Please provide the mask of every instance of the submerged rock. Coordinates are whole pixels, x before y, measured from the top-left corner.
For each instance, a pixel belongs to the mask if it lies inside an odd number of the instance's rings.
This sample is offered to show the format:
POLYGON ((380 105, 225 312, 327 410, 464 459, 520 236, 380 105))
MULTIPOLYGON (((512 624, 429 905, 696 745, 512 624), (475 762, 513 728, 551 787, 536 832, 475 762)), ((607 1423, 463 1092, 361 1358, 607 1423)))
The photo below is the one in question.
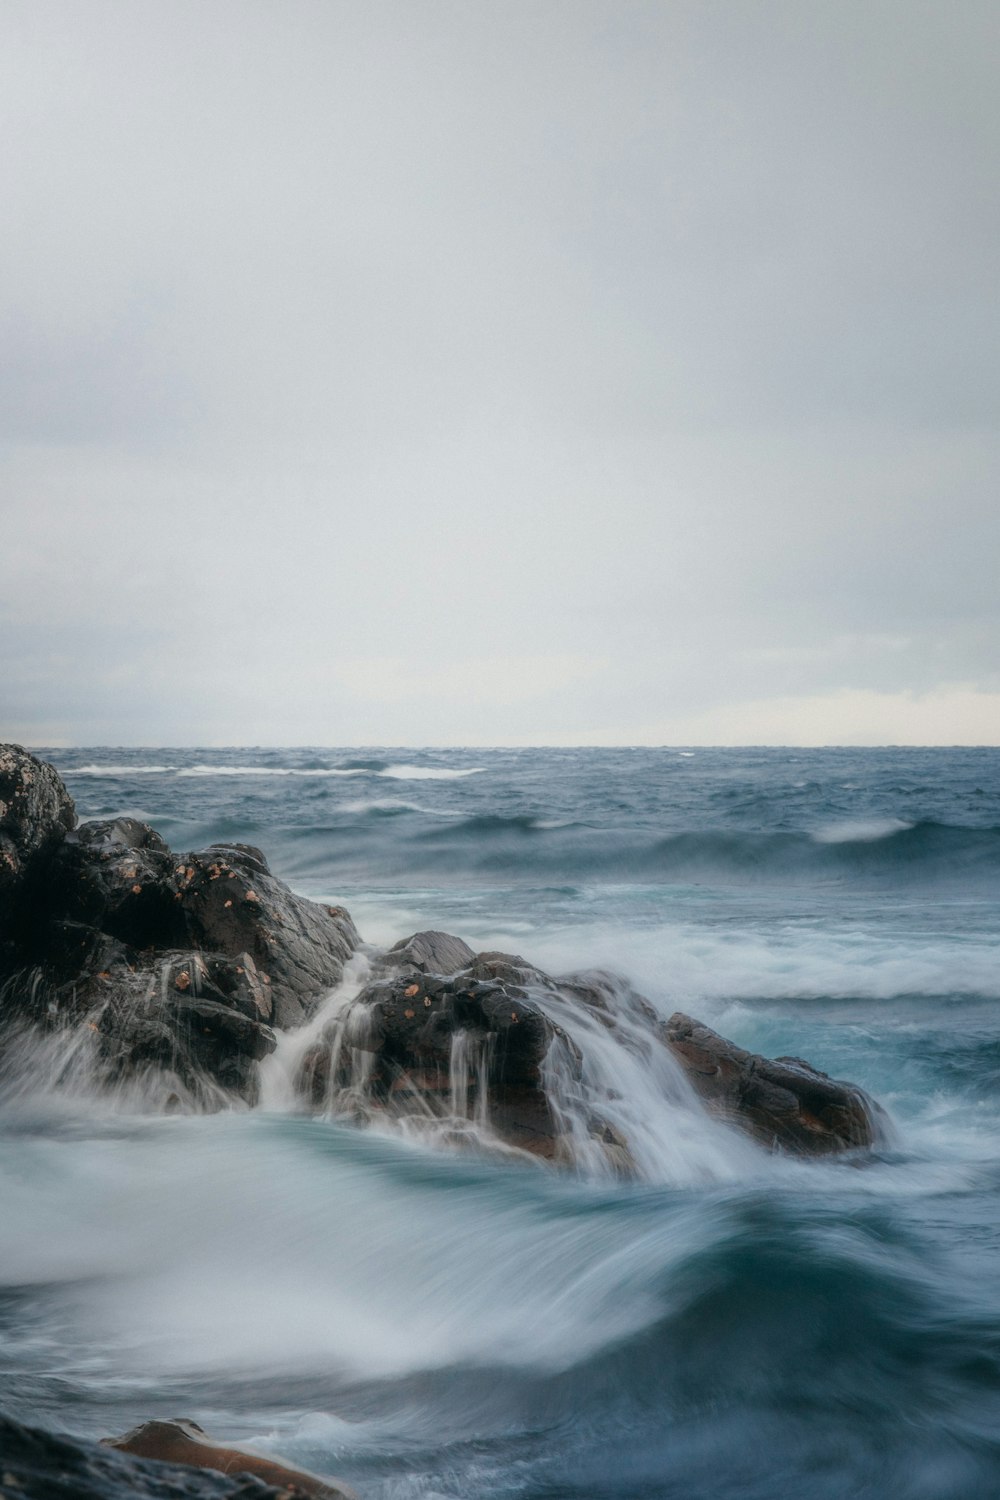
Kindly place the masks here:
MULTIPOLYGON (((24 1425, 0 1413, 0 1492, 6 1500, 107 1500, 288 1500, 311 1493, 301 1488, 278 1487, 245 1473, 225 1473, 134 1457, 102 1445, 24 1425)), ((332 1496, 344 1491, 330 1490, 332 1496)))
POLYGON ((833 1079, 798 1058, 782 1057, 771 1060, 742 1049, 693 1018, 678 1012, 662 1025, 662 1037, 685 1071, 692 1085, 710 1109, 747 1132, 763 1144, 807 1156, 821 1155, 872 1147, 879 1133, 884 1115, 879 1105, 857 1085, 833 1079))
POLYGON ((339 1481, 330 1482, 281 1462, 254 1454, 237 1447, 221 1446, 208 1437, 198 1424, 188 1419, 175 1419, 170 1421, 154 1420, 136 1427, 121 1437, 102 1440, 102 1445, 129 1454, 173 1465, 185 1465, 235 1476, 249 1475, 279 1489, 281 1495, 311 1497, 315 1500, 357 1500, 355 1493, 339 1481))

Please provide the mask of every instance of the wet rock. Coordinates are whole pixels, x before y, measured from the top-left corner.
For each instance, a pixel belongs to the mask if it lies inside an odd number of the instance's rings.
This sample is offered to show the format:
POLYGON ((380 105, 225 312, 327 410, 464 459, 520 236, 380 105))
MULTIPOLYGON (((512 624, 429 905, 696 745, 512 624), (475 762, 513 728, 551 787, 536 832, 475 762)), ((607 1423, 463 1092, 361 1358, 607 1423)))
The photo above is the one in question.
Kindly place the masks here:
POLYGON ((131 817, 73 825, 73 806, 54 770, 13 746, 0 753, 0 782, 6 789, 0 864, 13 884, 4 902, 8 931, 0 934, 0 1020, 23 1019, 46 1026, 86 1025, 94 1032, 98 1073, 108 1083, 148 1069, 160 1068, 202 1103, 219 1102, 219 1090, 256 1102, 258 1061, 276 1046, 272 1026, 294 1027, 308 1017, 324 992, 339 982, 345 963, 360 941, 348 912, 300 898, 271 873, 262 851, 246 844, 221 844, 178 857, 152 828, 131 817), (16 932, 9 914, 17 907, 16 932))
POLYGON ((0 944, 18 945, 23 935, 21 929, 49 855, 75 824, 74 804, 56 771, 19 746, 4 743, 0 748, 0 944))
MULTIPOLYGON (((402 1114, 422 1109, 433 1118, 487 1119, 499 1140, 548 1158, 557 1154, 559 1130, 543 1090, 541 1066, 554 1030, 523 983, 510 983, 508 976, 481 978, 475 955, 461 941, 439 933, 418 934, 398 945, 394 954, 450 964, 469 955, 473 961, 456 973, 431 973, 409 966, 364 988, 347 1016, 339 1018, 305 1059, 299 1085, 319 1109, 343 1096, 371 1108, 402 1114), (359 1100, 358 1077, 363 1074, 363 1098, 359 1100)), ((548 983, 538 971, 517 968, 520 979, 548 983)))
MULTIPOLYGON (((574 981, 554 980, 519 956, 496 952, 473 953, 464 943, 443 933, 418 934, 398 944, 387 957, 415 955, 421 963, 467 961, 457 972, 430 972, 414 966, 375 979, 331 1025, 304 1059, 298 1085, 314 1106, 366 1117, 377 1112, 409 1120, 415 1129, 436 1121, 452 1126, 438 1138, 461 1143, 463 1121, 477 1128, 479 1143, 495 1142, 546 1160, 574 1161, 573 1142, 546 1088, 545 1060, 555 1044, 572 1072, 581 1059, 561 1027, 546 1013, 546 1001, 559 1004, 573 989, 574 981)), ((634 1168, 626 1140, 595 1112, 588 1121, 587 1134, 614 1172, 628 1175, 634 1168)), ((576 986, 592 995, 601 987, 593 975, 576 986)))
POLYGON ((285 1028, 297 1026, 310 1015, 319 996, 341 980, 345 963, 361 941, 349 915, 342 907, 322 906, 297 895, 270 873, 261 851, 242 845, 216 845, 198 854, 186 856, 176 864, 177 898, 184 919, 188 943, 197 949, 219 953, 234 960, 248 954, 270 989, 274 1025, 285 1028))
MULTIPOLYGON (((261 849, 229 842, 178 857, 152 828, 130 817, 74 825, 74 807, 55 771, 15 745, 0 749, 0 1021, 23 1020, 49 1027, 76 1025, 87 1038, 99 1079, 112 1084, 154 1071, 198 1105, 257 1100, 259 1062, 276 1046, 274 1031, 309 1020, 323 995, 338 984, 360 940, 347 911, 306 901, 274 876, 261 849)), ((373 961, 373 981, 331 1021, 303 1061, 298 1086, 315 1107, 366 1117, 375 1112, 439 1126, 461 1139, 475 1135, 552 1160, 601 1162, 622 1174, 633 1168, 629 1142, 613 1125, 615 1090, 606 1074, 598 1087, 587 1076, 583 1052, 570 1035, 604 1026, 626 1050, 666 1067, 666 1048, 708 1107, 768 1146, 813 1156, 871 1146, 881 1127, 880 1108, 857 1086, 833 1080, 799 1059, 753 1056, 680 1012, 666 1022, 625 981, 598 971, 553 979, 518 955, 474 950, 447 932, 423 931, 403 939, 373 961)))
POLYGON ((398 941, 379 959, 377 967, 381 969, 411 969, 426 973, 443 976, 453 975, 469 966, 475 959, 474 951, 461 939, 442 932, 430 930, 417 933, 398 941))
POLYGON ((310 1492, 267 1483, 248 1474, 231 1474, 139 1458, 94 1443, 24 1425, 0 1414, 0 1494, 7 1500, 100 1500, 291 1500, 310 1492))
POLYGON ((291 1500, 295 1496, 311 1497, 315 1500, 357 1500, 354 1492, 338 1481, 330 1482, 281 1462, 250 1453, 240 1448, 220 1445, 207 1436, 198 1424, 185 1418, 166 1421, 150 1421, 133 1429, 119 1438, 103 1439, 103 1446, 141 1457, 175 1465, 187 1465, 231 1475, 250 1475, 270 1486, 275 1486, 291 1500))
POLYGON ((100 1061, 112 1079, 130 1077, 152 1068, 171 1076, 201 1105, 220 1103, 212 1089, 237 1096, 252 1106, 258 1099, 257 1063, 275 1049, 276 1038, 270 1027, 238 1008, 240 975, 229 973, 234 989, 228 994, 214 980, 222 980, 227 960, 188 953, 163 956, 153 973, 142 970, 133 975, 112 971, 107 981, 108 992, 96 1023, 100 1061))
POLYGON ((183 913, 179 910, 174 872, 175 859, 164 840, 153 829, 133 818, 84 823, 68 834, 51 862, 43 900, 39 903, 38 922, 57 914, 57 919, 90 927, 139 950, 150 947, 181 947, 186 935, 183 913))
MULTIPOLYGON (((198 853, 176 856, 153 829, 131 818, 84 824, 67 837, 52 862, 44 903, 40 903, 38 947, 48 953, 50 935, 44 928, 45 914, 105 933, 139 954, 186 949, 224 959, 249 972, 268 990, 262 1017, 284 1028, 302 1023, 323 991, 340 981, 345 962, 360 941, 354 925, 344 909, 321 906, 297 895, 270 873, 262 852, 246 845, 216 845, 198 853)), ((144 955, 140 967, 156 968, 144 955)))
POLYGON ((857 1085, 832 1079, 800 1059, 784 1057, 772 1060, 746 1051, 680 1011, 660 1026, 663 1039, 684 1069, 689 1081, 708 1107, 767 1146, 807 1156, 823 1155, 871 1147, 879 1136, 884 1115, 877 1103, 857 1085))

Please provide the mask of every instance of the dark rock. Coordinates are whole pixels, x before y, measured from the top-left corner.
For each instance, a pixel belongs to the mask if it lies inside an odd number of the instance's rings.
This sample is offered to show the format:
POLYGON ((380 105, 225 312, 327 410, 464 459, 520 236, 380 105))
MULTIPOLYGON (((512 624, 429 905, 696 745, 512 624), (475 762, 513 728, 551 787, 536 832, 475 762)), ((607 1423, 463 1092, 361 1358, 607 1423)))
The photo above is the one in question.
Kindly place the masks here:
MULTIPOLYGON (((568 1037, 546 1012, 545 1001, 564 1001, 574 981, 556 981, 515 955, 488 951, 474 956, 458 973, 428 973, 416 967, 378 979, 363 990, 345 1015, 339 1016, 305 1058, 298 1084, 316 1108, 352 1111, 362 1118, 374 1112, 420 1121, 473 1122, 480 1137, 548 1160, 573 1161, 572 1143, 546 1090, 544 1064, 552 1044, 557 1043, 573 1068, 581 1061, 568 1037)), ((439 933, 419 934, 396 946, 396 954, 415 953, 421 961, 451 962, 471 952, 460 940, 439 933)), ((615 1171, 632 1171, 627 1145, 596 1112, 589 1121, 588 1132, 615 1171)))
MULTIPOLYGON (((523 984, 505 982, 514 965, 520 979, 548 983, 546 977, 504 956, 505 978, 480 978, 475 956, 459 973, 430 974, 415 966, 368 985, 357 998, 347 1019, 342 1017, 305 1059, 300 1084, 317 1108, 352 1090, 358 1065, 353 1054, 365 1053, 364 1105, 402 1115, 417 1103, 433 1117, 446 1117, 457 1109, 452 1089, 457 1046, 462 1046, 462 1070, 468 1075, 462 1103, 467 1118, 486 1117, 500 1140, 545 1157, 557 1155, 559 1131, 542 1087, 541 1066, 554 1030, 523 984), (349 1046, 335 1045, 337 1027, 348 1027, 349 1046)), ((471 952, 457 939, 438 934, 418 934, 397 947, 396 954, 414 952, 420 961, 427 962, 432 954, 448 963, 471 952)))
MULTIPOLYGON (((260 1016, 286 1028, 304 1020, 322 992, 338 982, 345 962, 360 941, 350 918, 342 908, 324 907, 298 896, 269 872, 262 852, 245 845, 222 845, 177 857, 151 828, 130 818, 111 822, 83 824, 65 840, 52 862, 45 901, 40 903, 38 947, 47 956, 53 946, 43 922, 46 914, 106 933, 140 955, 133 967, 155 969, 149 954, 186 949, 231 961, 268 989, 260 1016)), ((222 984, 227 994, 239 987, 231 977, 222 984)))
POLYGON ((39 906, 39 921, 54 911, 59 919, 90 926, 138 950, 153 947, 181 947, 186 937, 184 917, 178 906, 173 855, 162 838, 146 825, 134 819, 124 818, 111 821, 84 823, 67 836, 51 863, 44 900, 39 906))
POLYGON ((75 824, 74 803, 53 767, 40 761, 21 747, 3 743, 0 747, 0 944, 18 944, 22 936, 21 928, 48 856, 75 824))
POLYGON ((256 1063, 276 1045, 271 1026, 292 1027, 306 1019, 325 991, 340 982, 345 962, 361 941, 347 912, 300 898, 270 872, 263 852, 246 844, 222 844, 178 857, 155 831, 132 817, 74 825, 73 806, 54 770, 13 746, 0 751, 0 785, 8 792, 1 809, 0 882, 7 885, 0 907, 0 1017, 50 1026, 88 1024, 96 1034, 97 1064, 107 1082, 154 1067, 169 1073, 202 1103, 217 1102, 219 1088, 253 1104, 257 1095, 256 1063))
MULTIPOLYGON (((830 1079, 799 1059, 770 1060, 750 1054, 680 1013, 664 1024, 653 1007, 624 980, 599 970, 553 979, 514 954, 478 953, 457 973, 435 974, 413 967, 375 979, 332 1024, 305 1058, 299 1085, 316 1108, 404 1118, 417 1128, 427 1120, 457 1127, 465 1120, 477 1126, 481 1137, 554 1161, 601 1161, 623 1176, 635 1170, 628 1140, 601 1112, 616 1096, 588 1080, 583 1054, 566 1029, 575 1032, 574 1011, 613 1031, 622 1047, 642 1056, 665 1047, 710 1109, 766 1145, 809 1156, 871 1147, 879 1130, 882 1111, 858 1086, 830 1079)), ((423 955, 418 935, 397 946, 396 953, 423 955)), ((425 951, 454 952, 444 935, 434 934, 425 951)))
POLYGON ((275 1049, 276 1041, 273 1031, 259 1019, 245 1014, 249 998, 237 989, 246 976, 226 971, 227 961, 218 957, 185 953, 160 957, 155 971, 124 972, 112 969, 106 981, 107 991, 96 1023, 100 1059, 111 1079, 134 1075, 151 1068, 171 1075, 202 1105, 220 1101, 212 1098, 213 1085, 252 1104, 256 1103, 258 1092, 256 1063, 275 1049), (219 981, 232 982, 235 995, 220 988, 219 981), (234 1000, 244 1000, 244 1009, 238 1008, 234 1000))
POLYGON ((468 967, 476 959, 473 951, 462 939, 437 931, 423 931, 398 941, 379 959, 377 967, 381 969, 411 969, 426 973, 445 976, 452 975, 468 967))
MULTIPOLYGON (((210 1470, 137 1458, 102 1445, 24 1425, 0 1413, 0 1494, 7 1500, 101 1500, 291 1500, 296 1492, 245 1474, 226 1475, 210 1470)), ((299 1489, 300 1496, 309 1492, 299 1489)))
POLYGON ((176 864, 177 898, 184 919, 188 944, 202 951, 218 953, 235 960, 250 955, 263 982, 270 987, 273 1023, 282 1028, 297 1026, 308 1017, 320 995, 340 981, 345 963, 361 941, 349 915, 343 908, 322 906, 293 893, 284 883, 269 873, 261 852, 245 846, 213 846, 201 853, 186 856, 176 864))
POLYGON ((746 1051, 690 1017, 678 1012, 661 1026, 661 1035, 702 1100, 715 1112, 766 1145, 805 1155, 821 1155, 872 1147, 880 1133, 884 1114, 874 1100, 856 1085, 831 1078, 797 1058, 771 1060, 746 1051))
POLYGON ((186 1465, 233 1475, 251 1475, 268 1485, 279 1486, 283 1495, 311 1497, 315 1500, 356 1500, 355 1493, 339 1482, 327 1482, 316 1476, 235 1447, 222 1447, 207 1436, 198 1424, 185 1419, 150 1421, 117 1438, 103 1440, 103 1445, 123 1452, 166 1463, 186 1465))
MULTIPOLYGON (((235 1096, 256 1103, 258 1063, 277 1045, 271 1027, 298 1027, 339 980, 360 939, 347 912, 299 897, 271 873, 262 850, 230 842, 178 857, 150 827, 129 817, 74 826, 74 807, 55 771, 15 745, 0 747, 0 1019, 89 1028, 98 1076, 111 1085, 151 1070, 204 1106, 235 1096)), ((665 1065, 661 1047, 668 1049, 708 1107, 769 1146, 811 1155, 869 1147, 884 1119, 878 1106, 857 1086, 833 1080, 799 1059, 755 1057, 680 1012, 666 1022, 624 981, 597 971, 554 980, 515 954, 474 951, 460 939, 436 930, 414 933, 374 960, 373 981, 329 1026, 304 1059, 298 1086, 316 1108, 417 1118, 555 1160, 594 1159, 593 1142, 616 1172, 630 1170, 629 1144, 600 1113, 615 1096, 606 1076, 597 1088, 586 1077, 585 1058, 569 1035, 582 1015, 615 1033, 623 1047, 665 1065)))

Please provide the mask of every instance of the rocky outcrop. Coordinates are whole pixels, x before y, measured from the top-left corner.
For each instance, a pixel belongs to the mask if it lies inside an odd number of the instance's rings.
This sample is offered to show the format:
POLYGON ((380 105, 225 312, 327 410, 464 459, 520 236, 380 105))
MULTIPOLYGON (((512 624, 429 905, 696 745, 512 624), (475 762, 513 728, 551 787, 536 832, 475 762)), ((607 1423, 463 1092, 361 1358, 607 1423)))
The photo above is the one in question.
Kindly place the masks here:
MULTIPOLYGON (((114 1083, 148 1072, 168 1085, 164 1103, 185 1093, 201 1107, 257 1098, 259 1062, 276 1046, 275 1029, 295 1028, 311 1017, 321 997, 337 985, 360 940, 348 913, 298 896, 272 874, 260 849, 235 842, 177 856, 153 829, 131 817, 74 825, 73 805, 55 771, 16 746, 0 746, 0 1022, 15 1016, 46 1027, 75 1024, 89 1029, 102 1081, 114 1083)), ((800 1059, 755 1057, 680 1012, 664 1023, 651 1005, 621 980, 599 972, 553 979, 517 955, 474 951, 459 938, 437 931, 415 933, 372 959, 370 984, 338 1010, 303 1058, 297 1084, 313 1108, 429 1124, 460 1141, 474 1136, 548 1160, 595 1164, 625 1173, 633 1168, 628 1141, 613 1124, 613 1083, 588 1081, 580 1037, 606 1027, 625 1051, 659 1063, 658 1087, 677 1077, 668 1054, 709 1109, 769 1147, 814 1156, 872 1146, 880 1129, 881 1110, 859 1087, 831 1079, 800 1059)))
POLYGON ((707 1107, 767 1146, 811 1157, 871 1147, 880 1131, 884 1115, 877 1103, 856 1085, 832 1079, 799 1058, 781 1056, 773 1061, 746 1051, 680 1011, 662 1025, 662 1037, 707 1107))
POLYGON ((548 1159, 559 1156, 559 1131, 543 1086, 542 1066, 555 1030, 532 994, 552 982, 518 957, 489 953, 476 955, 460 940, 441 933, 418 933, 396 945, 375 966, 389 973, 363 989, 348 1013, 336 1019, 305 1059, 299 1084, 317 1109, 352 1096, 355 1109, 404 1114, 424 1111, 432 1118, 487 1120, 499 1140, 548 1159), (450 972, 427 972, 431 962, 450 972))
POLYGON ((881 1112, 859 1087, 831 1079, 797 1059, 770 1060, 752 1055, 680 1013, 664 1024, 652 1006, 619 978, 599 972, 552 978, 515 955, 491 952, 473 954, 461 941, 440 933, 417 933, 375 961, 376 979, 334 1017, 304 1059, 298 1084, 313 1107, 370 1119, 377 1115, 404 1120, 416 1129, 440 1125, 459 1133, 465 1121, 477 1125, 479 1137, 552 1161, 601 1161, 625 1176, 634 1169, 628 1142, 605 1116, 600 1096, 584 1077, 584 1055, 571 1036, 582 1016, 613 1033, 625 1049, 664 1049, 711 1111, 766 1146, 805 1155, 820 1155, 872 1146, 881 1112))
POLYGON ((338 981, 360 938, 343 908, 321 906, 295 894, 271 873, 262 851, 242 844, 216 845, 198 853, 177 856, 154 830, 131 817, 72 826, 73 806, 54 771, 15 746, 0 749, 0 767, 18 795, 9 797, 4 831, 9 844, 6 938, 0 965, 0 1005, 5 1019, 15 1015, 45 1026, 87 1021, 96 1036, 100 1066, 110 1081, 155 1067, 205 1105, 235 1094, 251 1104, 257 1096, 257 1063, 275 1047, 273 1027, 292 1028, 308 1017, 320 996, 338 981))
POLYGON ((43 869, 48 855, 75 824, 75 811, 73 802, 55 769, 16 745, 0 745, 0 956, 5 945, 16 945, 36 886, 36 878, 43 869))
POLYGON ((96 1500, 289 1500, 307 1495, 309 1491, 274 1485, 245 1473, 226 1473, 138 1458, 94 1443, 24 1425, 0 1414, 0 1493, 8 1500, 96 1500))
POLYGON ((453 975, 464 969, 475 960, 475 952, 461 939, 439 931, 427 930, 400 940, 384 953, 377 962, 376 968, 385 972, 396 970, 404 971, 408 969, 441 976, 453 975))

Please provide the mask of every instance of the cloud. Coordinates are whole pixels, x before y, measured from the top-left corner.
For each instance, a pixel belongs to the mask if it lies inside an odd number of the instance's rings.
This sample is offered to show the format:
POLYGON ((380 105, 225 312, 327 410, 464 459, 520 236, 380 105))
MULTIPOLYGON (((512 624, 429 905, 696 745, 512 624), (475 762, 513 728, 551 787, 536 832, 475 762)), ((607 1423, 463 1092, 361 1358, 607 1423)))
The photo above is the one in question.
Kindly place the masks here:
MULTIPOLYGON (((0 72, 5 151, 0 172, 10 228, 0 249, 0 494, 0 656, 7 689, 0 732, 120 741, 390 739, 406 739, 631 738, 669 703, 679 722, 729 722, 727 704, 775 702, 775 719, 814 732, 777 705, 851 692, 891 740, 922 723, 904 706, 968 683, 973 694, 996 691, 998 506, 995 158, 1000 136, 995 5, 777 1, 753 10, 707 0, 488 4, 180 1, 57 0, 46 7, 15 5, 0 72), (899 701, 895 734, 879 705, 899 701)), ((976 697, 951 704, 979 734, 976 697)))

